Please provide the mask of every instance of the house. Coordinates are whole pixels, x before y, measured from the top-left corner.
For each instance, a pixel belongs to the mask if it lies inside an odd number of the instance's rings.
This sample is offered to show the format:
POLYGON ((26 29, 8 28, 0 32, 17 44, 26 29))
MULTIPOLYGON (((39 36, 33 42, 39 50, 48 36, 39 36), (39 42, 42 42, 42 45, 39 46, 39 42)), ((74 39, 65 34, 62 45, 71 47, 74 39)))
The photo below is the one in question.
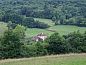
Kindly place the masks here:
POLYGON ((37 42, 38 41, 44 41, 47 37, 48 36, 43 33, 42 33, 38 34, 38 35, 33 37, 32 40, 37 42))

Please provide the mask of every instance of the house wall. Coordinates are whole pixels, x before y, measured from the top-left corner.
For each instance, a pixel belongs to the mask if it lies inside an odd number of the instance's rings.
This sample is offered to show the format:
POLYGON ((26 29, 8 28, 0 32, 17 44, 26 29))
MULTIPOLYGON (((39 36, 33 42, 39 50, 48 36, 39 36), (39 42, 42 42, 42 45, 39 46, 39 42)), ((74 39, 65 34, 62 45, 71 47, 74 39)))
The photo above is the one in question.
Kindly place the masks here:
POLYGON ((47 37, 48 36, 37 36, 44 41, 47 37))

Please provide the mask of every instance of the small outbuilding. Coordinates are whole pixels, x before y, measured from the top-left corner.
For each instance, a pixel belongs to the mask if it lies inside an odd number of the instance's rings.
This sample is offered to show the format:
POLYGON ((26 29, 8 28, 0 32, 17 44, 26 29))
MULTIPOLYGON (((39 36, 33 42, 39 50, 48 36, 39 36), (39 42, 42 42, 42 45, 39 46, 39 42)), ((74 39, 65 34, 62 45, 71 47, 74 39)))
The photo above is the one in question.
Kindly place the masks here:
POLYGON ((37 42, 40 41, 44 41, 47 37, 48 36, 43 33, 41 33, 36 36, 32 37, 32 41, 33 40, 37 42))

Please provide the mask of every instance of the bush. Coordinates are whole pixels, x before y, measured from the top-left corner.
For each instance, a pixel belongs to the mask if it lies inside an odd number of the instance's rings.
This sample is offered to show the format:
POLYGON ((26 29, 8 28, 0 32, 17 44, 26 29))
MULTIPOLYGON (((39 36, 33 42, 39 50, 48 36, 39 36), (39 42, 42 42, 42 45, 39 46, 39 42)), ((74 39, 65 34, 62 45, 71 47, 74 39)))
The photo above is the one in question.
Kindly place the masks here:
POLYGON ((55 33, 51 35, 48 40, 49 45, 48 50, 50 54, 54 54, 67 53, 68 50, 67 45, 67 44, 64 38, 59 35, 58 33, 55 33))
POLYGON ((86 51, 86 34, 82 34, 78 31, 79 32, 75 32, 70 34, 66 37, 67 42, 69 43, 71 47, 70 48, 70 52, 78 53, 76 52, 80 53, 81 52, 85 53, 86 51))
POLYGON ((42 42, 38 42, 30 45, 26 45, 22 46, 22 52, 21 53, 23 57, 31 57, 40 56, 47 55, 47 50, 45 46, 45 44, 44 46, 42 42))

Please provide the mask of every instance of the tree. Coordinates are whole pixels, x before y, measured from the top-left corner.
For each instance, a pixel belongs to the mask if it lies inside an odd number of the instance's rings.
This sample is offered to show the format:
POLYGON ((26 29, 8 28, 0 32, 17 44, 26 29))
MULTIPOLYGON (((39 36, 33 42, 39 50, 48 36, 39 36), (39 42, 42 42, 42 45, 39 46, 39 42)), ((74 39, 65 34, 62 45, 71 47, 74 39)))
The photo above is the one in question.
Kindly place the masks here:
POLYGON ((25 26, 31 28, 43 28, 41 29, 45 28, 48 28, 50 26, 42 22, 36 21, 31 17, 28 18, 25 18, 23 24, 25 26))
POLYGON ((24 37, 24 32, 22 28, 20 28, 22 27, 18 25, 14 30, 9 29, 9 30, 6 31, 1 39, 0 48, 1 46, 0 51, 0 58, 12 58, 17 57, 15 58, 21 57, 21 50, 23 43, 21 40, 24 39, 25 35, 24 37))
POLYGON ((7 22, 12 21, 12 23, 18 24, 22 24, 23 20, 23 17, 20 15, 13 13, 7 13, 2 16, 2 21, 7 22))
POLYGON ((66 47, 67 48, 65 41, 66 40, 57 33, 55 33, 51 35, 48 40, 49 45, 48 50, 50 54, 55 54, 66 53, 67 51, 66 47))
POLYGON ((7 25, 7 26, 9 30, 13 28, 12 23, 10 20, 7 25))
POLYGON ((82 34, 78 31, 73 33, 68 34, 68 36, 66 38, 67 42, 69 43, 71 47, 70 48, 70 52, 76 53, 77 51, 77 53, 86 52, 86 34, 82 34))
POLYGON ((42 43, 44 42, 38 42, 35 44, 37 51, 36 52, 37 56, 40 56, 47 55, 47 50, 45 46, 47 46, 42 43))
POLYGON ((56 22, 56 17, 54 17, 56 16, 52 17, 52 21, 56 22))
POLYGON ((17 35, 19 35, 17 36, 21 39, 24 39, 25 37, 25 27, 20 25, 18 25, 14 28, 16 29, 13 29, 13 33, 17 35))

